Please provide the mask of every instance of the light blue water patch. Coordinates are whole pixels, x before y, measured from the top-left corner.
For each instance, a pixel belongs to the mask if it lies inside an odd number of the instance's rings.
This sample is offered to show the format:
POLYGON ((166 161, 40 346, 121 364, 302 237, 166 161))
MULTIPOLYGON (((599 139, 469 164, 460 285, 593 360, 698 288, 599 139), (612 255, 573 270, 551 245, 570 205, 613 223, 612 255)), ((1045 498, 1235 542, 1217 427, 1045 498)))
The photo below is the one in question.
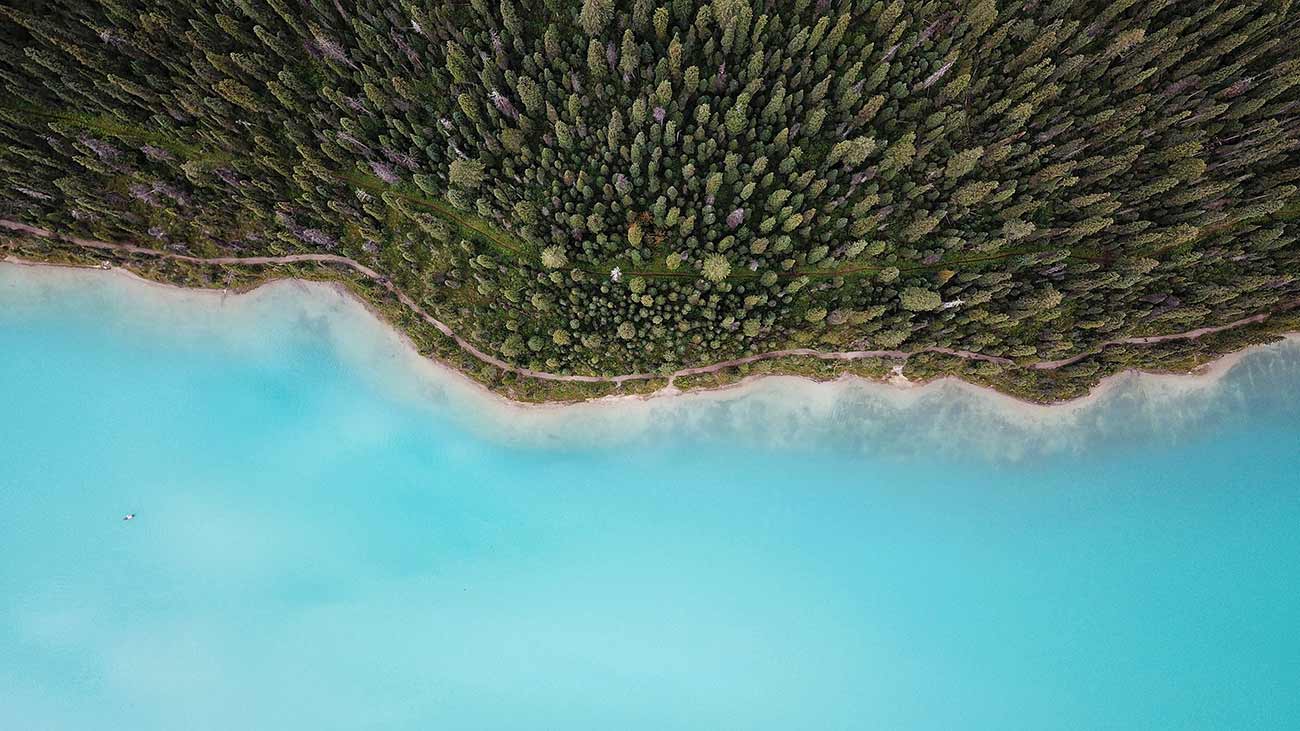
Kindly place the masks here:
POLYGON ((1092 402, 1053 410, 1025 408, 951 384, 906 391, 862 384, 820 385, 777 379, 725 394, 555 409, 512 408, 419 361, 359 307, 327 288, 280 284, 240 298, 169 291, 106 274, 0 265, 0 729, 125 729, 1275 729, 1300 727, 1300 349, 1295 340, 1252 352, 1219 381, 1129 377, 1092 402))

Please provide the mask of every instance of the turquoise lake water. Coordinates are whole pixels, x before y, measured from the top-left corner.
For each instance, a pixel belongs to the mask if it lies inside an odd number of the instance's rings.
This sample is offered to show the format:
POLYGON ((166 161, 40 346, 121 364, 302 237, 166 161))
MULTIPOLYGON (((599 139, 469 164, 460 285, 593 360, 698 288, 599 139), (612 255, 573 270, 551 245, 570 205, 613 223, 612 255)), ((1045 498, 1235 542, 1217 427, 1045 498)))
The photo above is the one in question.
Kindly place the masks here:
POLYGON ((918 389, 774 379, 720 394, 554 409, 512 408, 417 358, 360 307, 325 287, 281 283, 238 298, 172 291, 109 274, 0 265, 0 729, 1300 729, 1300 340, 1252 351, 1219 380, 1126 376, 1097 399, 1053 409, 1026 407, 949 382, 918 389))

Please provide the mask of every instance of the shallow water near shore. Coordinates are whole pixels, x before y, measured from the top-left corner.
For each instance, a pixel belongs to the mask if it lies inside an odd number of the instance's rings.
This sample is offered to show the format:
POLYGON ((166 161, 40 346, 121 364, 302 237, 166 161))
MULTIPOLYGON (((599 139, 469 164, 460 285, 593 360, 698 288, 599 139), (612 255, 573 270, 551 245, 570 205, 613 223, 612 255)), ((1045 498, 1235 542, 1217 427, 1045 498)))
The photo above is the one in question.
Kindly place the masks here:
POLYGON ((279 283, 239 297, 168 289, 111 273, 0 265, 0 727, 54 729, 881 729, 1291 728, 1300 722, 1300 340, 1253 349, 1217 378, 1121 376, 1096 397, 1063 407, 1035 408, 952 382, 905 390, 857 381, 827 384, 776 378, 720 393, 542 408, 511 406, 421 358, 355 302, 326 286, 279 283))

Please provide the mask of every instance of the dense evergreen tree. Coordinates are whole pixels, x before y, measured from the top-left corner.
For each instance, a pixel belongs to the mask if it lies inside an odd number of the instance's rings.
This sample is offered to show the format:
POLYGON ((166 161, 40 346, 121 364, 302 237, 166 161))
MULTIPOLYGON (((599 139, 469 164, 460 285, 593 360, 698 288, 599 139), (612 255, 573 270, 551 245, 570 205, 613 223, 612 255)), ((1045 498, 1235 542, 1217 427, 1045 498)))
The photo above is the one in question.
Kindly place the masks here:
POLYGON ((1189 3, 1063 0, 846 0, 833 2, 558 0, 519 2, 200 0, 185 3, 0 0, 0 215, 50 228, 204 255, 337 251, 380 269, 484 349, 521 365, 558 372, 612 373, 688 365, 797 344, 911 349, 933 344, 1028 360, 1066 357, 1106 340, 1236 320, 1296 298, 1300 277, 1300 56, 1300 6, 1276 0, 1189 3))

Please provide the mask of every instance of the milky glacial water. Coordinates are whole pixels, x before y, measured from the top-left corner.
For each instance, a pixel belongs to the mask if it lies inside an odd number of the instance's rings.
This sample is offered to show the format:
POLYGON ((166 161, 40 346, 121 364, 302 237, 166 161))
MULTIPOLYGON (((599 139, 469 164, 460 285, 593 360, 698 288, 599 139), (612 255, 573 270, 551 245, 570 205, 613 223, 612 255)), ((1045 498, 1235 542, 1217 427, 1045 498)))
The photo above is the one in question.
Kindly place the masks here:
POLYGON ((359 306, 327 287, 282 283, 237 298, 169 290, 116 274, 0 265, 0 729, 1279 729, 1300 727, 1300 341, 1253 350, 1219 379, 1125 376, 1098 398, 1054 409, 1027 407, 950 382, 909 391, 858 382, 823 384, 776 378, 724 393, 542 410, 509 406, 418 357, 359 306))

